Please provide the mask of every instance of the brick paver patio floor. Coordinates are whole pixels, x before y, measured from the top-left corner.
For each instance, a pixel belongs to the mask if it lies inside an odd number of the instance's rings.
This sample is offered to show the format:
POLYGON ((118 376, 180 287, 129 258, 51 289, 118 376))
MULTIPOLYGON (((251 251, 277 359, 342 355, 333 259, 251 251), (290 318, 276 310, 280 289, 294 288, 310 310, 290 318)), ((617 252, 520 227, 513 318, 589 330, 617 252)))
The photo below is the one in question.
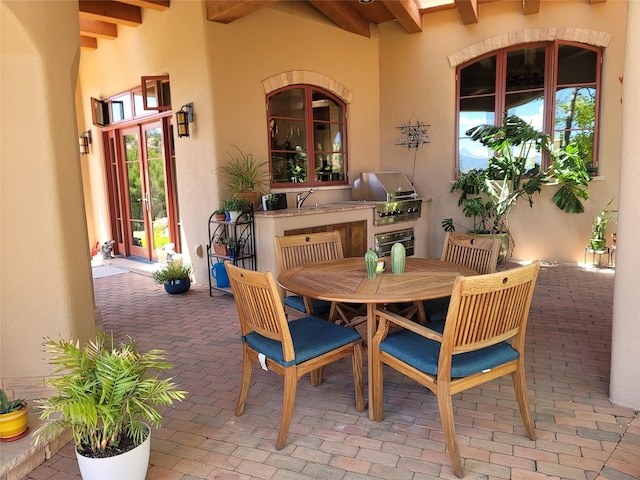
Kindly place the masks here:
MULTIPOLYGON (((384 420, 376 423, 354 409, 349 360, 326 369, 324 384, 314 388, 304 378, 300 382, 286 447, 278 452, 275 447, 282 397, 282 378, 256 368, 245 413, 240 418, 234 415, 241 370, 239 327, 233 297, 196 285, 186 295, 169 296, 148 277, 134 272, 95 279, 96 302, 103 315, 104 328, 120 338, 134 337, 143 349, 162 348, 175 365, 174 378, 189 394, 186 400, 165 413, 163 428, 152 433, 152 449, 148 480, 229 479, 403 479, 454 478, 445 446, 435 399, 427 390, 387 368, 385 378, 384 420)), ((543 265, 536 290, 527 335, 527 378, 531 405, 537 431, 536 442, 525 436, 509 378, 504 378, 454 397, 456 428, 468 479, 518 479, 627 480, 640 478, 640 421, 633 410, 612 405, 608 399, 611 337, 613 270, 589 270, 567 265, 543 265)), ((59 480, 80 478, 72 444, 68 444, 25 478, 59 480)))

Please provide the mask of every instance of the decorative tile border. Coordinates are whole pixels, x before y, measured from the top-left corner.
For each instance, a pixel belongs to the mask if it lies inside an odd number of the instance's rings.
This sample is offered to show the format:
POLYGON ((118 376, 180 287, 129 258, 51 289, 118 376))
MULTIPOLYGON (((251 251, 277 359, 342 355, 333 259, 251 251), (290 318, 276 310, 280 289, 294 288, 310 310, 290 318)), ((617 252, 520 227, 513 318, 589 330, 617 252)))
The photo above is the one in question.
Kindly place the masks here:
POLYGON ((278 74, 265 79, 262 81, 266 94, 283 87, 296 84, 309 84, 321 87, 335 94, 348 103, 352 103, 353 94, 350 90, 335 80, 323 74, 315 72, 294 70, 278 74))
POLYGON ((468 46, 448 56, 448 60, 451 67, 455 67, 481 55, 510 46, 526 43, 545 41, 563 40, 587 44, 600 47, 607 47, 611 40, 612 34, 588 29, 556 27, 544 27, 542 28, 526 29, 519 31, 515 31, 488 38, 474 44, 468 46))

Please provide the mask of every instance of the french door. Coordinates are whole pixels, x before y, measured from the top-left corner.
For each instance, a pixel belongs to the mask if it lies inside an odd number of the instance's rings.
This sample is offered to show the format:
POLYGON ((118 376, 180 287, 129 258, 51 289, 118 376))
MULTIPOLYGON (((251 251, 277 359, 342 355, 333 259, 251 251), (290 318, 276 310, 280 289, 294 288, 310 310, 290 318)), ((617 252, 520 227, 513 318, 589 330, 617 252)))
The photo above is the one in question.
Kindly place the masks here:
POLYGON ((126 256, 137 256, 151 261, 157 259, 157 250, 169 243, 173 243, 179 252, 179 236, 173 165, 173 152, 168 118, 111 131, 109 144, 111 169, 110 188, 110 198, 112 217, 112 225, 116 232, 118 251, 126 256))

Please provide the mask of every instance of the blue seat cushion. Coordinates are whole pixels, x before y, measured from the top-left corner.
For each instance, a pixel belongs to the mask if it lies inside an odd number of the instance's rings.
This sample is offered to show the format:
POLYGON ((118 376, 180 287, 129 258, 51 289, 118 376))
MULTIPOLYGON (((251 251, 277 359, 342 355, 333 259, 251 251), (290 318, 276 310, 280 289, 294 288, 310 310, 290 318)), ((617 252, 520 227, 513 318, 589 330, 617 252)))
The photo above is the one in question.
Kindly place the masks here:
POLYGON ((288 362, 284 361, 281 342, 269 339, 255 332, 250 333, 242 339, 253 349, 285 367, 302 363, 338 348, 361 339, 360 335, 354 330, 314 317, 304 317, 288 322, 295 353, 295 360, 288 362))
MULTIPOLYGON (((412 366, 422 372, 432 375, 438 375, 438 362, 441 344, 436 341, 429 339, 408 330, 400 330, 389 334, 385 340, 380 344, 380 349, 385 352, 412 366)), ((451 378, 460 378, 493 368, 510 361, 516 360, 519 355, 508 342, 502 342, 479 350, 453 355, 452 359, 451 378)), ((440 332, 444 331, 444 322, 434 322, 429 324, 429 328, 440 332)))
MULTIPOLYGON (((295 295, 293 296, 288 296, 284 298, 284 305, 288 306, 303 313, 307 313, 304 302, 304 297, 295 295)), ((314 315, 318 315, 328 313, 330 312, 331 302, 320 300, 315 299, 311 299, 312 306, 314 315)))

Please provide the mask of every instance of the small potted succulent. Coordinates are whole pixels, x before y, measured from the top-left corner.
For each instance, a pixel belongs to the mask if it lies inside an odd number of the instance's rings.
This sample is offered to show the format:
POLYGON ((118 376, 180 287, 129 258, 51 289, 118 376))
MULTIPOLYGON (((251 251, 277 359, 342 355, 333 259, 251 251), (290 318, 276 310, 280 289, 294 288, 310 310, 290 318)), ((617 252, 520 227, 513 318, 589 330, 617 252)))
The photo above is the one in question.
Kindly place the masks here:
POLYGON ((0 441, 5 442, 15 441, 21 438, 27 433, 28 425, 28 415, 27 402, 21 398, 9 401, 5 392, 0 389, 0 441))
POLYGON ((225 221, 226 219, 226 212, 224 208, 220 208, 215 210, 213 216, 214 216, 214 220, 219 221, 225 221))
POLYGON ((167 293, 174 294, 179 294, 187 292, 190 288, 190 276, 193 270, 191 264, 184 264, 179 261, 171 261, 161 268, 153 272, 152 276, 155 282, 159 285, 163 285, 167 293))

